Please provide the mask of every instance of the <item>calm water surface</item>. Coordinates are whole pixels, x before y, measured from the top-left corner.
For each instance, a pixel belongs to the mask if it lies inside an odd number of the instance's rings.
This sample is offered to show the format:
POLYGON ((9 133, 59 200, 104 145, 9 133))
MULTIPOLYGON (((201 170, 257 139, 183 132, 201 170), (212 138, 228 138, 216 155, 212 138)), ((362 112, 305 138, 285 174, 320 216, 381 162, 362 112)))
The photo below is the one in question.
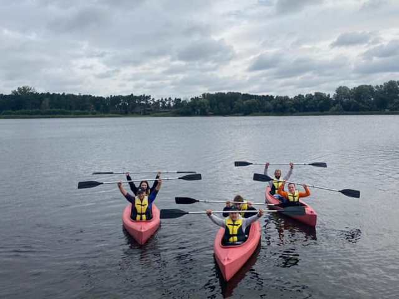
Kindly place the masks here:
POLYGON ((0 298, 221 298, 226 297, 243 298, 397 298, 399 291, 399 223, 397 203, 399 196, 399 116, 317 116, 307 117, 133 118, 0 120, 0 298), (164 220, 160 229, 144 247, 138 246, 122 228, 121 216, 126 203, 115 185, 103 185, 90 189, 77 190, 77 182, 85 180, 112 181, 123 179, 123 176, 91 176, 92 171, 194 170, 203 174, 203 181, 165 181, 156 201, 159 208, 180 208, 192 211, 223 208, 220 204, 198 204, 178 206, 174 203, 174 196, 188 196, 198 199, 228 200, 239 194, 253 201, 264 201, 265 183, 252 181, 252 173, 264 171, 262 166, 234 168, 234 160, 307 163, 319 161, 328 162, 328 168, 296 166, 291 180, 340 190, 347 188, 361 190, 361 199, 347 197, 339 193, 315 189, 307 200, 319 215, 316 231, 289 219, 267 214, 262 220, 262 240, 257 252, 232 281, 227 284, 223 282, 213 257, 213 240, 218 228, 203 215, 189 215, 176 219, 164 220))

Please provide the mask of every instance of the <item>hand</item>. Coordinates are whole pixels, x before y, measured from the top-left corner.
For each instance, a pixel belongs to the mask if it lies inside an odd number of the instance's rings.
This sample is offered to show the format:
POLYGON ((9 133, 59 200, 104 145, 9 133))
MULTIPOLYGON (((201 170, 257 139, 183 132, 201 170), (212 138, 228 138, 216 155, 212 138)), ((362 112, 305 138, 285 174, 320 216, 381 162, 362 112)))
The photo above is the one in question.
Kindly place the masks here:
POLYGON ((231 202, 230 201, 226 201, 226 207, 231 207, 231 202))
POLYGON ((291 161, 289 164, 291 169, 293 169, 294 165, 291 161))
POLYGON ((122 187, 122 181, 119 181, 117 184, 119 189, 120 188, 122 187))
POLYGON ((161 175, 161 171, 158 171, 157 174, 158 177, 162 176, 161 175))
POLYGON ((162 183, 162 179, 158 179, 158 184, 161 185, 162 183))
POLYGON ((208 216, 212 215, 212 210, 208 209, 207 211, 206 209, 206 213, 208 216))
POLYGON ((268 168, 270 164, 268 161, 265 165, 266 168, 268 168))
POLYGON ((259 209, 258 214, 259 217, 262 217, 264 213, 263 209, 259 209))
POLYGON ((248 207, 252 207, 252 202, 251 201, 247 201, 247 205, 248 207))
POLYGON ((128 172, 124 173, 127 175, 125 176, 130 176, 130 173, 128 172))
POLYGON ((306 190, 308 187, 306 184, 303 184, 303 186, 306 190))

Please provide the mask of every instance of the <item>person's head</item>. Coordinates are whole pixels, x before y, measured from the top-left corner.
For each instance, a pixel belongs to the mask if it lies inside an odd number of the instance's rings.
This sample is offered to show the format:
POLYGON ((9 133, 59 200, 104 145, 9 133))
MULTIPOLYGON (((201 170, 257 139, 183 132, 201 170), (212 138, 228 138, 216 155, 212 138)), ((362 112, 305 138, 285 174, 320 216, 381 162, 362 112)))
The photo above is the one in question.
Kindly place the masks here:
POLYGON ((281 170, 280 169, 276 169, 274 173, 275 178, 279 179, 281 176, 281 170))
POLYGON ((146 193, 146 190, 140 187, 137 189, 137 195, 140 199, 141 200, 145 197, 146 193))
POLYGON ((238 208, 234 206, 232 206, 230 210, 231 211, 229 217, 230 215, 230 218, 234 221, 238 220, 240 215, 239 212, 238 208))
POLYGON ((150 192, 150 189, 148 181, 141 181, 139 187, 140 188, 144 189, 147 194, 151 193, 150 192))
POLYGON ((238 195, 235 196, 233 201, 236 202, 241 202, 239 203, 234 203, 235 207, 237 207, 238 210, 240 210, 243 202, 244 202, 244 200, 242 196, 238 195))
POLYGON ((294 193, 296 189, 295 184, 293 183, 289 183, 288 186, 288 190, 290 193, 294 193))

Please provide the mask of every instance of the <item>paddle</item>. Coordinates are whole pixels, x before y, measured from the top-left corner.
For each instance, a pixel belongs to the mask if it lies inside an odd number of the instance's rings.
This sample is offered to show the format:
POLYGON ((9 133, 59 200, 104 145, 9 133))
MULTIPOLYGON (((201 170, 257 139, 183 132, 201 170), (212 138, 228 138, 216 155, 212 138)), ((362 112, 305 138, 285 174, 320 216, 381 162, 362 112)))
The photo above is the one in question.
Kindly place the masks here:
MULTIPOLYGON (((214 201, 202 200, 198 200, 193 198, 187 197, 175 197, 175 200, 176 204, 193 204, 198 202, 211 203, 226 203, 226 201, 214 201)), ((243 202, 239 202, 231 201, 229 202, 233 204, 237 203, 240 204, 244 204, 248 203, 247 201, 243 202)), ((266 205, 266 203, 250 203, 253 205, 266 205)), ((267 204, 270 205, 275 205, 273 204, 267 204)))
MULTIPOLYGON (((204 211, 188 212, 183 210, 177 209, 161 209, 160 212, 160 218, 163 219, 173 219, 181 217, 188 214, 206 214, 206 211, 204 211)), ((282 213, 289 216, 298 216, 303 215, 305 214, 305 210, 303 206, 290 206, 292 207, 287 207, 282 210, 262 210, 265 212, 277 212, 282 213)), ((212 211, 212 213, 233 213, 238 211, 212 211)), ((255 211, 246 210, 244 211, 239 211, 239 213, 254 213, 255 211)))
MULTIPOLYGON (((267 163, 255 163, 244 161, 235 161, 234 164, 236 167, 254 165, 264 165, 267 163)), ((327 166, 328 165, 324 162, 315 162, 311 163, 292 163, 295 165, 308 165, 318 167, 322 167, 326 168, 327 166)), ((288 163, 271 163, 268 165, 291 165, 288 163)))
MULTIPOLYGON (((78 183, 78 189, 88 188, 92 188, 103 184, 116 184, 120 181, 111 182, 107 182, 87 181, 83 181, 78 183)), ((180 177, 174 178, 162 178, 163 181, 180 179, 190 181, 199 180, 203 179, 202 178, 201 174, 191 174, 180 177)), ((159 179, 140 179, 142 180, 122 181, 122 183, 136 182, 147 181, 154 181, 159 179)))
MULTIPOLYGON (((339 190, 322 187, 311 185, 306 184, 308 186, 309 187, 326 190, 337 192, 339 192, 349 197, 360 198, 360 190, 346 189, 339 190)), ((266 182, 271 181, 275 180, 274 179, 266 175, 262 174, 254 173, 253 178, 253 180, 258 181, 266 182)), ((302 183, 288 182, 290 181, 288 181, 285 183, 293 183, 299 185, 306 185, 302 183)))
MULTIPOLYGON (((156 173, 159 171, 151 171, 133 172, 126 171, 124 172, 114 172, 109 171, 105 172, 94 172, 91 174, 95 175, 112 174, 125 174, 128 172, 131 174, 151 173, 156 173)), ((190 173, 194 174, 197 172, 193 171, 161 171, 162 174, 169 173, 190 173)))

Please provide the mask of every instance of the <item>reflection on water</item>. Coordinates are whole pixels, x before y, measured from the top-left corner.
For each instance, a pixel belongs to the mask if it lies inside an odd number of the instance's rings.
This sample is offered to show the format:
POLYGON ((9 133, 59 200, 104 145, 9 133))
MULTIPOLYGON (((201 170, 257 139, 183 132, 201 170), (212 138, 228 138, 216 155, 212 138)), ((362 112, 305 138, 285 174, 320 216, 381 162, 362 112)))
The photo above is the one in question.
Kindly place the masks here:
POLYGON ((316 234, 316 230, 314 227, 308 226, 293 219, 279 215, 273 214, 267 219, 267 224, 269 231, 274 229, 277 233, 277 246, 283 248, 272 255, 277 255, 276 266, 284 268, 288 268, 300 265, 300 256, 298 250, 297 251, 298 246, 307 246, 311 242, 317 240, 316 234))
POLYGON ((255 280, 259 279, 259 276, 254 269, 250 269, 255 265, 261 248, 260 242, 254 253, 237 273, 227 282, 224 279, 215 259, 214 258, 216 275, 219 280, 220 285, 222 294, 225 299, 232 296, 234 290, 238 285, 245 277, 249 272, 251 275, 251 280, 255 280))
MULTIPOLYGON (((396 281, 399 240, 397 209, 399 170, 399 116, 324 116, 315 117, 141 118, 89 119, 0 120, 0 176, 6 178, 0 182, 0 298, 166 298, 218 298, 222 297, 255 298, 396 298, 399 291, 396 281), (241 280, 239 274, 228 283, 221 281, 213 257, 214 225, 204 217, 188 217, 162 222, 163 227, 142 247, 121 229, 121 213, 126 204, 116 186, 100 186, 96 189, 76 190, 77 181, 92 180, 92 171, 125 169, 141 171, 157 169, 168 170, 195 170, 203 174, 203 180, 196 182, 166 181, 156 199, 161 208, 176 208, 173 197, 183 195, 202 199, 232 198, 237 194, 264 201, 264 185, 252 180, 253 172, 263 172, 263 166, 243 167, 240 171, 232 165, 235 160, 266 161, 326 161, 329 168, 295 167, 292 180, 338 189, 347 188, 362 190, 362 199, 351 199, 340 194, 314 189, 310 201, 319 214, 317 231, 290 218, 272 214, 264 217, 260 252, 244 268, 241 280), (280 139, 273 140, 273 147, 264 130, 268 128, 279 130, 280 139), (136 146, 138 137, 146 147, 136 146)), ((187 207, 188 211, 215 209, 216 205, 198 203, 187 207)))
POLYGON ((360 229, 350 229, 348 230, 343 230, 338 232, 338 236, 351 243, 356 243, 361 239, 362 233, 360 229))
POLYGON ((306 225, 291 218, 280 215, 272 214, 270 220, 274 225, 278 233, 279 239, 282 245, 283 244, 288 241, 290 243, 302 240, 306 242, 310 240, 317 240, 316 232, 316 228, 306 225))

